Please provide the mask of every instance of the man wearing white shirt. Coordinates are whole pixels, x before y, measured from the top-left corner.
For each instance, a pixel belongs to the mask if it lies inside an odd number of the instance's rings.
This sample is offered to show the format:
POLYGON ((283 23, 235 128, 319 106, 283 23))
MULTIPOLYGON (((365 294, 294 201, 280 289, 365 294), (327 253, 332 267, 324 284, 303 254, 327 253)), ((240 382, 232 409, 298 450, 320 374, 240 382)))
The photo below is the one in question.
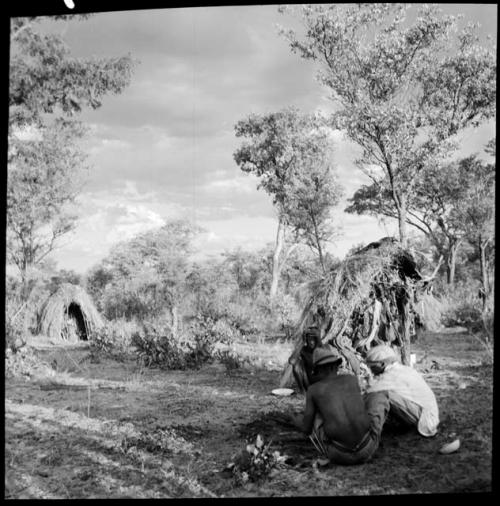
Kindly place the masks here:
POLYGON ((366 394, 377 392, 386 392, 390 404, 389 416, 393 416, 397 419, 408 425, 415 427, 422 436, 429 437, 436 435, 439 422, 439 414, 437 402, 434 394, 419 372, 411 367, 403 365, 398 361, 395 351, 388 345, 379 345, 372 348, 367 354, 366 361, 374 375, 368 385, 366 394))

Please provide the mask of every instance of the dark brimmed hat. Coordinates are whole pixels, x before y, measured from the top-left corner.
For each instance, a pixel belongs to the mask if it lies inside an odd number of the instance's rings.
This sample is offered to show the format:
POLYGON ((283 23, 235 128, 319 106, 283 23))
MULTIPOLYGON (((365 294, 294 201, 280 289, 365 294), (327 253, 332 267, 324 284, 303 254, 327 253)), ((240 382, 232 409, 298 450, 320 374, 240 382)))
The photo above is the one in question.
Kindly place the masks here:
POLYGON ((316 348, 313 353, 313 366, 315 367, 326 364, 331 363, 336 363, 342 361, 342 357, 338 351, 333 347, 328 345, 316 348))

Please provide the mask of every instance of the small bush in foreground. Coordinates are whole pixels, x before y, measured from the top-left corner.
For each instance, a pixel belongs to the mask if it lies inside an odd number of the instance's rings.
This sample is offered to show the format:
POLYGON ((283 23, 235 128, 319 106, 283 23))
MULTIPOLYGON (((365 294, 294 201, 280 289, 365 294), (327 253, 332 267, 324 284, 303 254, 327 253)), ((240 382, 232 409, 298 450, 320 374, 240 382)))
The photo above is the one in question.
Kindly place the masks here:
POLYGON ((13 351, 7 347, 5 361, 5 377, 20 377, 29 378, 34 376, 38 373, 43 374, 50 372, 50 367, 40 359, 34 350, 28 346, 26 346, 16 351, 13 351))
POLYGON ((286 456, 281 456, 278 451, 271 452, 270 447, 270 442, 265 446, 261 435, 257 435, 255 444, 248 444, 245 449, 238 453, 234 459, 226 468, 231 471, 234 479, 237 485, 242 485, 248 482, 259 482, 268 477, 272 470, 281 466, 289 458, 286 456))
POLYGON ((94 331, 90 339, 90 348, 91 356, 96 359, 100 356, 122 356, 128 352, 132 341, 132 332, 130 323, 120 320, 109 321, 101 328, 94 331))
POLYGON ((469 285, 462 283, 458 283, 452 288, 446 287, 442 295, 441 300, 443 304, 443 323, 447 326, 463 326, 469 328, 469 330, 478 330, 482 325, 482 319, 481 302, 476 291, 469 285))
POLYGON ((132 335, 132 345, 136 348, 139 362, 148 367, 159 367, 167 369, 196 369, 215 358, 215 345, 222 340, 229 342, 232 337, 222 333, 210 319, 204 318, 197 318, 190 328, 185 331, 174 333, 169 325, 161 321, 143 322, 141 329, 132 335))
POLYGON ((139 330, 132 335, 132 345, 135 346, 139 362, 146 367, 156 366, 168 369, 186 369, 187 365, 186 346, 179 338, 174 335, 170 327, 165 327, 158 323, 148 322, 144 322, 139 330))
POLYGON ((218 361, 225 365, 227 371, 233 371, 231 370, 241 369, 242 367, 248 360, 244 358, 239 355, 234 351, 229 349, 225 349, 223 350, 218 350, 215 354, 218 361))

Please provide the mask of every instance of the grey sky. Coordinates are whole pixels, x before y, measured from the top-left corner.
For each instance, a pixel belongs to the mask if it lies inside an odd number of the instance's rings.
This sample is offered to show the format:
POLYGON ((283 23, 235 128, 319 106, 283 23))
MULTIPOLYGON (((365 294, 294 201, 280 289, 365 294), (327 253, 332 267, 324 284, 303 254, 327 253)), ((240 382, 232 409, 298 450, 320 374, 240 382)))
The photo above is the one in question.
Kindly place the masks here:
MULTIPOLYGON (((103 257, 115 241, 156 226, 173 217, 187 216, 208 230, 202 241, 205 251, 215 253, 234 246, 255 248, 275 239, 276 220, 269 197, 256 189, 256 180, 240 171, 231 157, 239 142, 234 135, 234 123, 252 113, 271 112, 292 104, 305 112, 332 109, 325 90, 314 80, 314 65, 291 53, 285 41, 277 35, 276 22, 290 27, 291 19, 280 15, 274 5, 113 12, 97 14, 85 21, 48 23, 46 29, 61 32, 75 56, 117 56, 129 53, 139 61, 130 87, 118 96, 106 97, 100 110, 83 112, 82 119, 92 127, 88 145, 92 167, 80 201, 81 220, 78 228, 54 256, 62 267, 82 271, 103 257)), ((331 251, 342 256, 352 245, 375 239, 395 231, 395 227, 383 228, 372 218, 343 215, 340 208, 336 213, 338 223, 343 222, 344 235, 331 251)), ((353 165, 356 149, 339 136, 336 140, 335 165, 349 197, 365 178, 353 165)), ((481 22, 484 33, 496 34, 496 5, 442 4, 447 13, 464 12, 466 20, 481 22)), ((465 150, 478 151, 495 132, 494 123, 475 132, 469 132, 464 140, 465 150)))

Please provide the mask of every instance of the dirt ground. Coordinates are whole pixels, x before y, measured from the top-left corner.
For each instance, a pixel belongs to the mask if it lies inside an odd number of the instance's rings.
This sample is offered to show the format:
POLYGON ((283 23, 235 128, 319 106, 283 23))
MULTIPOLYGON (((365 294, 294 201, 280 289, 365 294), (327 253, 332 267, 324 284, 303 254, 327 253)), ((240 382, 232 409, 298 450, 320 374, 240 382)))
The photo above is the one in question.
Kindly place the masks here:
POLYGON ((69 349, 47 347, 36 352, 52 367, 53 373, 28 378, 5 378, 5 498, 107 498, 320 496, 460 492, 487 492, 491 490, 492 458, 492 416, 493 368, 481 343, 466 333, 423 334, 413 348, 417 356, 416 368, 423 373, 436 394, 440 410, 440 430, 435 437, 426 439, 413 432, 403 434, 383 433, 381 446, 372 461, 363 465, 348 467, 330 465, 321 468, 315 465, 318 455, 307 438, 293 430, 280 419, 279 413, 303 410, 304 396, 276 397, 270 391, 278 386, 280 373, 289 349, 284 344, 280 353, 276 345, 271 346, 257 365, 229 371, 221 364, 210 364, 198 371, 165 371, 140 368, 133 359, 90 361, 88 347, 69 349), (226 467, 249 440, 253 442, 258 433, 289 461, 261 482, 237 485, 226 467), (456 453, 441 455, 438 448, 457 437, 462 445, 456 453))

